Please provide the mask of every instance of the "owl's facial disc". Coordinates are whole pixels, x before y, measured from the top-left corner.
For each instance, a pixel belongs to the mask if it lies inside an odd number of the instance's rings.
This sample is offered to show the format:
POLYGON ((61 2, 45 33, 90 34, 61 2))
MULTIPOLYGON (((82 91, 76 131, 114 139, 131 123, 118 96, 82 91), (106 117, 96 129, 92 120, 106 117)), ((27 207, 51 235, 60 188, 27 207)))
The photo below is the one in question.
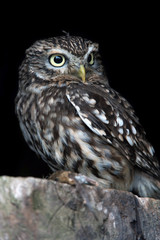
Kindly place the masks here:
POLYGON ((80 80, 84 83, 88 77, 89 76, 94 73, 95 75, 97 66, 98 65, 96 59, 96 51, 93 46, 91 48, 91 45, 85 55, 79 56, 77 56, 71 53, 66 50, 58 48, 52 50, 48 52, 48 63, 46 63, 47 67, 50 69, 54 69, 54 72, 59 75, 59 74, 66 75, 71 75, 73 80, 74 76, 80 80))

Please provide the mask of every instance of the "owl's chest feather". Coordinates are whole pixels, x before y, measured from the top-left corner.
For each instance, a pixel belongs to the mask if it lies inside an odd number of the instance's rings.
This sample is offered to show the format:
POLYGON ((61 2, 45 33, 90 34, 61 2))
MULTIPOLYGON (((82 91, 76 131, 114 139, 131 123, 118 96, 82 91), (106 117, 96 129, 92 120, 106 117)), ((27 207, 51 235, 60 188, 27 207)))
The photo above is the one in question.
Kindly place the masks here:
POLYGON ((35 96, 35 100, 29 108, 28 117, 27 121, 25 121, 25 125, 29 123, 30 125, 29 131, 32 136, 33 141, 32 145, 36 146, 35 147, 35 151, 37 152, 37 145, 40 154, 43 159, 51 158, 56 160, 58 166, 59 163, 61 169, 64 164, 64 159, 70 158, 72 154, 72 158, 74 159, 78 157, 80 147, 78 145, 76 154, 73 154, 71 150, 74 146, 79 144, 75 142, 75 138, 79 138, 76 134, 77 130, 78 129, 80 135, 82 135, 82 131, 85 128, 81 126, 81 121, 72 105, 68 101, 65 95, 65 91, 58 91, 57 89, 54 91, 46 92, 39 97, 35 96))
POLYGON ((102 157, 102 151, 105 159, 105 152, 99 147, 94 147, 98 145, 101 146, 101 142, 98 136, 93 137, 93 135, 86 125, 82 121, 78 115, 74 107, 70 103, 65 95, 65 91, 57 91, 47 92, 39 97, 36 95, 33 97, 32 95, 32 104, 28 104, 28 108, 26 116, 29 116, 23 122, 22 132, 27 136, 27 141, 32 149, 41 156, 44 160, 48 162, 50 158, 50 167, 53 169, 72 169, 76 171, 83 165, 89 164, 93 161, 98 162, 100 157, 102 157), (88 162, 84 163, 82 161, 87 158, 88 162), (23 129, 27 129, 27 135, 25 130, 23 129))

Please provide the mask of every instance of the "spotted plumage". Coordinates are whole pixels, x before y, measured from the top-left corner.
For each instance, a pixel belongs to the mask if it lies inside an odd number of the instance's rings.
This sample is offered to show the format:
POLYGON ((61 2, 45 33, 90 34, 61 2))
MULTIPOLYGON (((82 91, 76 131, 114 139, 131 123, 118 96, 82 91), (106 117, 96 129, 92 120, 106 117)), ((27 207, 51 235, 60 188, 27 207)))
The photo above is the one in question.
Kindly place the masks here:
POLYGON ((110 87, 106 76, 104 70, 98 50, 98 44, 79 37, 75 37, 67 35, 38 41, 31 46, 26 52, 26 56, 20 68, 19 77, 19 91, 16 98, 16 111, 24 137, 31 148, 34 151, 48 164, 53 171, 60 170, 68 170, 82 173, 94 179, 107 188, 113 188, 132 191, 141 196, 146 196, 160 198, 159 180, 160 176, 159 164, 154 154, 154 150, 150 143, 146 140, 146 135, 138 120, 132 107, 120 94, 110 87))

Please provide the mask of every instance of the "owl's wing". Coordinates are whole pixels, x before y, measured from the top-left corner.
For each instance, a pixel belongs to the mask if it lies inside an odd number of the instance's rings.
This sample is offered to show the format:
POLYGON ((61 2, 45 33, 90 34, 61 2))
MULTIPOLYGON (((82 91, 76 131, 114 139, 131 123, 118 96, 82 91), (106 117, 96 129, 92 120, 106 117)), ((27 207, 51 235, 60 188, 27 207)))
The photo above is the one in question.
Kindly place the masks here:
POLYGON ((133 109, 129 103, 114 90, 110 88, 105 89, 103 86, 72 84, 67 88, 66 96, 72 105, 73 105, 82 121, 87 125, 90 130, 104 139, 105 139, 106 143, 111 145, 117 150, 134 165, 135 165, 152 175, 156 177, 160 177, 159 164, 157 160, 154 156, 154 150, 150 143, 146 140, 145 133, 140 124, 138 119, 135 114, 133 109))

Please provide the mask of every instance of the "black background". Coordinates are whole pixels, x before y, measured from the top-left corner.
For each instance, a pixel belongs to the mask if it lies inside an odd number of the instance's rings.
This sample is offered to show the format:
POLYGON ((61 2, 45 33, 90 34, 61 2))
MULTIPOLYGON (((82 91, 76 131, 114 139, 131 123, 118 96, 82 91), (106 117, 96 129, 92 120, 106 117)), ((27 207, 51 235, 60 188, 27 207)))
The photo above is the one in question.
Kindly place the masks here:
POLYGON ((159 25, 158 6, 148 4, 140 5, 127 5, 127 3, 111 6, 105 3, 92 2, 92 7, 88 4, 74 1, 65 3, 60 1, 56 6, 54 1, 52 4, 38 2, 42 5, 40 9, 31 5, 21 6, 15 11, 16 6, 6 6, 1 9, 1 24, 0 33, 1 37, 0 78, 0 138, 1 140, 0 175, 23 176, 31 176, 42 177, 48 175, 50 171, 46 164, 40 159, 29 149, 22 136, 20 131, 18 122, 14 112, 14 99, 17 93, 18 81, 18 68, 24 57, 25 50, 36 40, 54 36, 61 35, 63 29, 73 35, 80 35, 100 44, 100 50, 111 86, 121 93, 134 107, 139 118, 147 133, 147 137, 154 146, 160 159, 159 136, 160 134, 159 93, 159 25))

